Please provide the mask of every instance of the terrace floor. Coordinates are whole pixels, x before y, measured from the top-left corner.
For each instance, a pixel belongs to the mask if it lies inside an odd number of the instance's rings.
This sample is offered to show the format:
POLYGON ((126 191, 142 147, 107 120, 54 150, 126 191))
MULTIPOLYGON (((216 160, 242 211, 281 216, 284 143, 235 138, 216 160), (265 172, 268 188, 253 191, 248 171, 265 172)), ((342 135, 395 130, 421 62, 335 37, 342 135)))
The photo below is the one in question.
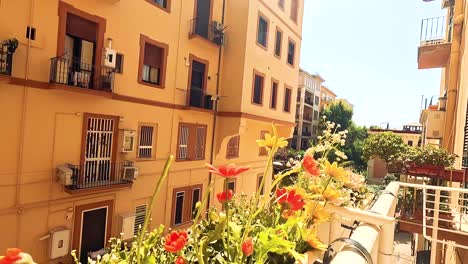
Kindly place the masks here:
POLYGON ((399 233, 395 233, 394 244, 394 260, 396 264, 411 264, 415 263, 415 259, 411 254, 411 240, 412 238, 410 233, 402 232, 397 232, 399 233))

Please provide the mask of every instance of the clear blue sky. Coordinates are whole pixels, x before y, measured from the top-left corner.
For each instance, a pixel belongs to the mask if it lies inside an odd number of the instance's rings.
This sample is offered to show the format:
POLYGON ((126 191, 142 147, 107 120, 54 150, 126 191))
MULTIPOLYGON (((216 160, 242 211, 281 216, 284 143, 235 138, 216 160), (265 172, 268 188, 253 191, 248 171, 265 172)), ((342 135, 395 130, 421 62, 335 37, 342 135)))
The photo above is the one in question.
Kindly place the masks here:
POLYGON ((348 99, 355 106, 353 120, 360 125, 378 125, 383 122, 390 122, 391 128, 400 128, 403 124, 418 121, 422 96, 438 98, 441 69, 417 70, 417 48, 419 44, 420 26, 422 19, 444 15, 440 0, 428 3, 417 0, 305 0, 305 7, 301 56, 301 67, 311 73, 317 72, 326 80, 325 84, 340 97, 348 99))

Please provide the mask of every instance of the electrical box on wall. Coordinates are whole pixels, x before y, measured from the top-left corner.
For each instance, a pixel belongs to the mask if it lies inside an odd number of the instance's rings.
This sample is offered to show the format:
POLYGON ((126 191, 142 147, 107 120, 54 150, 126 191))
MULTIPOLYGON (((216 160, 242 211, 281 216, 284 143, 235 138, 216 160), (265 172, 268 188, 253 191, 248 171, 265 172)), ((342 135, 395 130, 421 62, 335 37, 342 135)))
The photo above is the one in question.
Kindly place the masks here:
POLYGON ((64 227, 60 227, 50 230, 49 259, 54 259, 68 255, 69 253, 70 234, 70 230, 64 227))
POLYGON ((133 213, 128 213, 124 214, 121 214, 120 217, 121 230, 122 236, 121 235, 122 240, 126 240, 131 239, 134 237, 135 214, 133 213))
POLYGON ((132 130, 124 130, 122 152, 127 153, 127 152, 131 152, 134 150, 136 135, 136 131, 132 130))

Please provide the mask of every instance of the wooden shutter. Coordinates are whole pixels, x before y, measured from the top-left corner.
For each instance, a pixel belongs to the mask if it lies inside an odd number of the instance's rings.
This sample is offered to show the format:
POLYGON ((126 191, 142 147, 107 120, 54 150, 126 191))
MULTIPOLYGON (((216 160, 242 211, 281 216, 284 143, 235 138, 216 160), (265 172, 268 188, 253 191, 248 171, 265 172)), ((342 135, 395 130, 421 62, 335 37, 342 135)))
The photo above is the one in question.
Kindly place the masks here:
POLYGON ((184 160, 188 158, 188 153, 189 133, 189 126, 185 125, 181 125, 180 127, 179 134, 178 154, 178 159, 184 160))
POLYGON ((138 158, 149 159, 150 159, 154 158, 155 154, 155 145, 156 137, 155 139, 156 134, 157 126, 153 125, 141 125, 139 129, 140 133, 139 134, 139 139, 138 158))
POLYGON ((238 135, 233 137, 228 141, 227 148, 226 158, 235 158, 239 156, 239 150, 240 136, 238 135))
POLYGON ((145 43, 144 58, 144 65, 147 65, 153 68, 160 68, 161 66, 162 57, 163 49, 154 45, 148 44, 150 43, 145 43))
POLYGON ((135 212, 134 231, 134 235, 138 235, 139 230, 143 227, 144 221, 146 216, 147 206, 146 204, 138 206, 135 208, 135 212))
POLYGON ((205 153, 205 142, 206 128, 204 127, 196 127, 196 133, 195 152, 195 159, 204 159, 205 153))
POLYGON ((97 24, 93 22, 72 14, 67 14, 66 29, 66 33, 73 36, 89 41, 96 43, 97 39, 98 26, 97 24))
POLYGON ((297 22, 298 10, 298 1, 296 0, 292 0, 291 3, 291 18, 292 20, 297 22))
POLYGON ((291 89, 287 88, 285 90, 284 104, 284 108, 283 110, 287 112, 290 112, 291 96, 291 89))

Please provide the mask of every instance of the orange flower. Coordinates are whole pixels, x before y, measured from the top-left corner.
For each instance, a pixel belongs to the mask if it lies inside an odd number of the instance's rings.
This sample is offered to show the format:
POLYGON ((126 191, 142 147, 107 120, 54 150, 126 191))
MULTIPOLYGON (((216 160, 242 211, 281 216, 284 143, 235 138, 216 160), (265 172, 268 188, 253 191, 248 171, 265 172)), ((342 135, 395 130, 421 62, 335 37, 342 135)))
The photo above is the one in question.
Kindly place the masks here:
POLYGON ((206 166, 210 169, 208 171, 211 173, 216 174, 225 178, 230 178, 235 177, 240 174, 250 169, 251 168, 246 166, 236 167, 234 164, 224 165, 217 168, 214 166, 210 164, 206 163, 205 166, 206 166))
POLYGON ((241 245, 242 250, 245 256, 247 257, 251 255, 252 255, 254 248, 253 250, 253 245, 252 238, 247 238, 241 245))
POLYGON ((229 190, 219 193, 216 196, 218 200, 220 203, 224 203, 231 200, 233 196, 233 191, 229 189, 229 190))
POLYGON ((183 256, 180 256, 176 259, 175 264, 185 264, 186 262, 183 256))
POLYGON ((313 176, 318 176, 320 175, 320 171, 318 162, 315 160, 311 154, 309 154, 304 157, 302 161, 302 168, 308 173, 313 176))
POLYGON ((314 229, 307 231, 307 236, 306 240, 311 247, 315 249, 324 250, 328 249, 327 248, 327 245, 320 241, 316 233, 316 230, 314 229))
POLYGON ((172 253, 175 253, 179 251, 184 248, 187 242, 188 238, 187 232, 184 230, 180 230, 182 231, 173 231, 169 234, 166 235, 165 240, 166 238, 165 245, 165 250, 172 253))
POLYGON ((278 203, 284 208, 289 210, 296 211, 301 210, 305 204, 301 195, 300 194, 296 194, 296 190, 294 189, 290 190, 289 192, 285 189, 278 189, 276 192, 277 200, 278 198, 278 203))

